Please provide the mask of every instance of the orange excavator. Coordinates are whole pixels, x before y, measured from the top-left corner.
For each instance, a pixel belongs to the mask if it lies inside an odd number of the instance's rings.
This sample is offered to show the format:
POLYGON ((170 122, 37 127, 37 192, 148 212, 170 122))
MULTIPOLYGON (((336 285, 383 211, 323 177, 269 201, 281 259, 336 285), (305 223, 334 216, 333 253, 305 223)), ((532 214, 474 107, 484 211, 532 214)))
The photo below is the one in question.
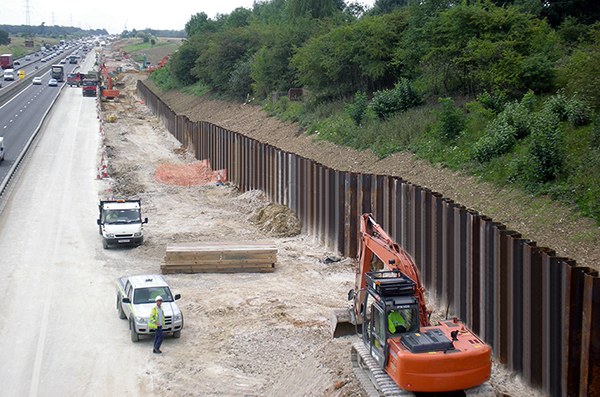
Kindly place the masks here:
POLYGON ((169 54, 163 58, 156 66, 148 66, 148 70, 151 71, 153 71, 162 67, 165 66, 166 62, 170 59, 171 59, 171 54, 169 54))
MULTIPOLYGON (((362 341, 353 344, 351 355, 354 371, 369 396, 408 396, 415 392, 434 393, 460 391, 464 395, 494 395, 488 381, 491 375, 492 349, 456 319, 441 321, 437 326, 430 325, 430 312, 426 307, 418 270, 412 258, 397 244, 393 241, 373 219, 371 214, 363 214, 360 223, 360 248, 354 289, 349 292, 348 299, 352 301, 346 319, 357 327, 361 326, 362 341)), ((339 321, 334 312, 332 320, 339 321)), ((332 324, 335 331, 336 324, 332 324)))
POLYGON ((108 88, 101 87, 100 96, 104 98, 110 99, 119 98, 120 94, 119 90, 113 89, 113 83, 112 78, 109 72, 104 63, 101 63, 99 69, 99 73, 105 78, 108 88))

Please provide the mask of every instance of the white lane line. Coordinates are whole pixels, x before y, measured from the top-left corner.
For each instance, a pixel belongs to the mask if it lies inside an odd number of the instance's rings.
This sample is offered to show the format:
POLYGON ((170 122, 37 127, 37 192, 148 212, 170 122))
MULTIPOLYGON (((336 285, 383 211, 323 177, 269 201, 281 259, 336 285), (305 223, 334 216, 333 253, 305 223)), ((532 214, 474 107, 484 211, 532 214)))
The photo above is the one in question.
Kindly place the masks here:
MULTIPOLYGON (((36 355, 33 370, 31 385, 29 393, 30 397, 38 397, 38 388, 41 370, 44 347, 45 345, 46 333, 48 326, 48 321, 49 313, 50 309, 51 299, 46 299, 45 304, 37 346, 36 355)), ((49 291, 50 296, 53 291, 49 291)))

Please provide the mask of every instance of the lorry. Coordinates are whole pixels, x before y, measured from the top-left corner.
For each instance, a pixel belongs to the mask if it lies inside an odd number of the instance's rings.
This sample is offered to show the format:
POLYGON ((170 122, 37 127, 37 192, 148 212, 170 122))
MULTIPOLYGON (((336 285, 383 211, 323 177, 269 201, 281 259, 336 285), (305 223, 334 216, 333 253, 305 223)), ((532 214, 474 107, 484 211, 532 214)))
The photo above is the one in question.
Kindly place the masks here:
POLYGON ((97 92, 97 81, 95 77, 91 75, 85 75, 82 80, 81 82, 82 92, 83 96, 96 96, 97 92))
POLYGON ((78 87, 81 85, 82 77, 86 75, 76 72, 72 72, 67 75, 67 83, 69 86, 73 86, 73 85, 78 87))
POLYGON ((116 303, 119 319, 128 319, 131 339, 132 343, 139 341, 141 335, 153 335, 156 331, 150 328, 148 323, 151 311, 155 304, 156 297, 160 296, 163 302, 161 307, 164 315, 164 324, 162 328, 165 334, 171 334, 175 338, 179 338, 184 324, 183 315, 176 301, 182 298, 180 294, 173 295, 167 283, 161 275, 137 275, 118 279, 116 285, 116 303))
POLYGON ((55 65, 52 65, 51 70, 51 79, 55 79, 59 82, 63 82, 64 80, 64 66, 59 64, 55 65))
POLYGON ((0 65, 2 69, 12 69, 14 66, 13 55, 11 54, 4 54, 0 55, 0 65))
POLYGON ((434 393, 457 392, 467 396, 475 395, 480 396, 494 395, 488 381, 491 375, 492 359, 492 349, 456 318, 442 321, 432 326, 429 319, 431 312, 427 310, 424 297, 425 290, 421 283, 418 270, 411 256, 394 242, 374 220, 371 214, 363 214, 360 221, 359 259, 356 272, 355 288, 349 292, 348 298, 352 303, 346 312, 332 312, 333 329, 342 321, 348 321, 360 330, 361 341, 355 342, 351 349, 351 359, 354 371, 369 395, 397 396, 412 393, 434 393))
POLYGON ((99 209, 99 218, 96 220, 99 227, 99 232, 102 237, 103 248, 106 249, 114 245, 133 245, 138 246, 143 243, 143 224, 148 224, 148 218, 142 220, 141 215, 141 200, 121 200, 100 200, 99 209))

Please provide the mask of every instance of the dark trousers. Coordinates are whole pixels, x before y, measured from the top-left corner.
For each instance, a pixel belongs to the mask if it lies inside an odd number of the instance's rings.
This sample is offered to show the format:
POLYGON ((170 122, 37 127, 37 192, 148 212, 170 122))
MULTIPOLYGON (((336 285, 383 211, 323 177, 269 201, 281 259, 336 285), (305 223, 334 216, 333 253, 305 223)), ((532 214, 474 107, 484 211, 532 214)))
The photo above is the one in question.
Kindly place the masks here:
POLYGON ((160 347, 164 338, 164 334, 162 328, 163 327, 158 327, 156 330, 154 342, 154 349, 160 349, 160 347))

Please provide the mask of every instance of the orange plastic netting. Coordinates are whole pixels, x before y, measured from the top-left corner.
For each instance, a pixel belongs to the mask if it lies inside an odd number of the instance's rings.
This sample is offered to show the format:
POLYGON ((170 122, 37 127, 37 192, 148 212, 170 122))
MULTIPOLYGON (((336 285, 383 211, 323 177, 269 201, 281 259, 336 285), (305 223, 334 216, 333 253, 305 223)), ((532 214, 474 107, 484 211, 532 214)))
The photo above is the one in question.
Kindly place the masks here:
POLYGON ((156 181, 160 183, 179 186, 192 186, 219 182, 219 175, 222 182, 227 182, 227 170, 211 170, 209 159, 203 160, 187 165, 182 165, 162 164, 156 171, 156 181))

